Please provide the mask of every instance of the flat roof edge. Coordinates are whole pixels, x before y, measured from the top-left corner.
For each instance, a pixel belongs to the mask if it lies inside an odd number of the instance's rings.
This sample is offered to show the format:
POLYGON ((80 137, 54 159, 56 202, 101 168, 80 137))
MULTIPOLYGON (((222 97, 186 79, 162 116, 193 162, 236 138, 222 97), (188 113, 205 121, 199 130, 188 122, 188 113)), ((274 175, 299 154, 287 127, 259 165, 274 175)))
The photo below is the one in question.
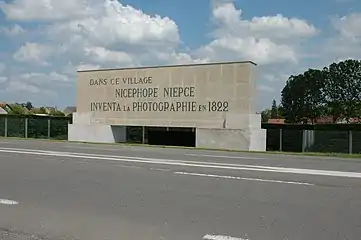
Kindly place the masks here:
POLYGON ((114 68, 95 69, 83 70, 77 70, 78 73, 85 72, 107 71, 120 70, 128 70, 143 69, 162 68, 176 67, 193 66, 204 66, 211 65, 230 64, 235 64, 239 63, 240 64, 245 63, 249 63, 254 65, 257 66, 257 65, 255 62, 251 61, 227 61, 223 62, 218 62, 204 63, 200 63, 180 64, 168 65, 150 66, 134 67, 114 68))

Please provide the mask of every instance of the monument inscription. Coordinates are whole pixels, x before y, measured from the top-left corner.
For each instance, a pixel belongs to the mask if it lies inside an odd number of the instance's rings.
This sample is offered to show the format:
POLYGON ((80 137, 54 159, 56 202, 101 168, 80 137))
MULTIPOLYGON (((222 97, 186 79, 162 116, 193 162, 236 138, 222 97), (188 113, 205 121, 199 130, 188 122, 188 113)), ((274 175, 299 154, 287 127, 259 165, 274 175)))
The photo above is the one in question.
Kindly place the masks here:
POLYGON ((195 100, 196 94, 196 87, 191 85, 187 86, 157 87, 147 86, 153 84, 153 79, 151 75, 146 77, 131 77, 101 78, 97 79, 91 78, 89 81, 89 86, 94 86, 94 87, 111 85, 112 86, 117 86, 114 89, 114 101, 90 102, 90 111, 108 112, 110 111, 117 112, 122 111, 145 112, 195 112, 199 111, 218 112, 228 112, 229 101, 206 101, 206 103, 199 103, 195 100), (132 102, 123 103, 125 99, 132 99, 132 102), (162 100, 159 100, 160 96, 162 100))
POLYGON ((253 83, 253 63, 225 63, 223 64, 198 64, 177 66, 99 70, 78 72, 77 113, 90 115, 91 121, 119 125, 165 126, 184 127, 223 127, 227 116, 242 114, 247 114, 253 111, 252 107, 253 83))

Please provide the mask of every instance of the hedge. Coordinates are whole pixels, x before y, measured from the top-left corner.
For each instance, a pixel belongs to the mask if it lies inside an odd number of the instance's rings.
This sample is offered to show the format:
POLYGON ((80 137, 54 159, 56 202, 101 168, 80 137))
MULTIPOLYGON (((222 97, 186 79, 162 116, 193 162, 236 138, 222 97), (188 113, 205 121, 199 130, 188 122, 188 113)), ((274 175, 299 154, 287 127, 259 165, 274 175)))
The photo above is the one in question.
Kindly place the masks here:
POLYGON ((71 118, 65 117, 51 117, 47 116, 25 115, 8 115, 4 116, 0 116, 0 136, 5 136, 5 125, 7 125, 7 137, 18 137, 23 138, 27 137, 30 138, 49 139, 67 140, 68 123, 71 123, 71 118), (26 121, 27 123, 27 132, 26 129, 26 121), (49 124, 50 126, 50 132, 49 129, 49 124))
MULTIPOLYGON (((313 125, 295 124, 274 124, 262 123, 262 128, 267 130, 267 151, 280 151, 280 140, 282 140, 282 151, 297 152, 302 152, 303 130, 314 130, 314 144, 305 151, 313 152, 348 152, 349 148, 348 143, 348 135, 351 130, 353 135, 352 147, 354 153, 361 153, 361 124, 317 124, 313 125), (282 139, 279 137, 282 132, 282 139)), ((56 117, 29 115, 0 115, 0 136, 5 136, 5 124, 7 121, 7 137, 19 137, 23 138, 27 136, 28 138, 49 139, 67 140, 68 123, 72 123, 72 119, 68 117, 56 117), (48 128, 50 122, 50 132, 48 128), (27 133, 26 130, 26 121, 27 123, 27 133)), ((127 142, 142 143, 142 127, 132 126, 127 126, 127 142)), ((149 128, 145 128, 145 142, 148 142, 148 132, 149 128)))
POLYGON ((277 129, 298 130, 313 130, 334 131, 353 131, 351 130, 357 131, 361 131, 361 124, 346 124, 348 123, 342 124, 291 124, 280 124, 262 123, 262 129, 277 129))

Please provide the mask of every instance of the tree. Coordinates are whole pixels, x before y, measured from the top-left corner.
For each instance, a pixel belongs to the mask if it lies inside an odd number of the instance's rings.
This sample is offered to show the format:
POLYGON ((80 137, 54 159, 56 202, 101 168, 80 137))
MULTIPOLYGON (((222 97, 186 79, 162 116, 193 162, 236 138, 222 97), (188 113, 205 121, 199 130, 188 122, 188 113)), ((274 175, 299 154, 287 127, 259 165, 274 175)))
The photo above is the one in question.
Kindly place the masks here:
POLYGON ((332 115, 335 122, 337 119, 344 118, 348 121, 353 117, 359 116, 360 112, 361 98, 361 61, 353 60, 347 60, 337 63, 332 63, 328 68, 324 68, 324 75, 326 76, 325 87, 325 92, 327 111, 330 115, 332 115))
POLYGON ((304 121, 305 115, 306 117, 304 106, 304 96, 306 91, 306 87, 305 82, 302 75, 292 76, 287 80, 286 84, 281 93, 281 97, 282 113, 287 123, 297 123, 304 121))
POLYGON ((348 121, 353 117, 358 117, 361 113, 361 61, 355 60, 348 60, 341 62, 332 64, 322 70, 310 69, 301 74, 292 77, 291 75, 281 93, 281 109, 279 109, 286 119, 286 122, 295 123, 306 123, 310 122, 315 123, 316 119, 324 115, 333 117, 334 122, 340 119, 345 119, 348 121))
POLYGON ((22 115, 26 114, 25 108, 22 105, 18 104, 10 104, 11 110, 9 113, 10 114, 18 115, 22 115))
POLYGON ((325 84, 325 76, 324 71, 312 69, 308 69, 303 75, 304 80, 306 85, 305 91, 304 102, 305 116, 313 123, 315 123, 315 120, 320 117, 324 114, 325 106, 325 90, 324 92, 325 84))
POLYGON ((274 118, 278 118, 279 116, 277 104, 275 99, 274 101, 273 99, 272 104, 271 111, 270 115, 271 115, 270 117, 274 119, 274 118))
POLYGON ((33 104, 29 101, 25 103, 24 106, 24 107, 28 109, 29 111, 33 109, 33 104))
POLYGON ((47 114, 47 112, 45 108, 46 107, 41 107, 35 112, 38 114, 47 114))
POLYGON ((325 102, 324 100, 325 96, 324 91, 324 73, 320 70, 310 69, 305 72, 296 76, 291 76, 286 83, 286 85, 282 91, 281 96, 282 111, 287 123, 308 123, 311 121, 312 123, 323 114, 325 102))
POLYGON ((271 111, 270 109, 266 109, 262 111, 261 114, 261 121, 264 122, 268 122, 268 121, 271 117, 271 111))
POLYGON ((51 111, 49 114, 51 116, 65 116, 65 114, 63 112, 56 109, 56 110, 51 111))

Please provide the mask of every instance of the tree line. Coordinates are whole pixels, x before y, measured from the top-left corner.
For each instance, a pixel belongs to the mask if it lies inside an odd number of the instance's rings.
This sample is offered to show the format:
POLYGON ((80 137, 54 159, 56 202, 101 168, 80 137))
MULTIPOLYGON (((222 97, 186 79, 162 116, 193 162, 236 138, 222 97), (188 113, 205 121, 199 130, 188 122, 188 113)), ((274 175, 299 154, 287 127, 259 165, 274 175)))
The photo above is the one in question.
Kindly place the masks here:
POLYGON ((322 69, 309 69, 302 74, 290 76, 281 92, 281 100, 279 106, 274 99, 271 109, 267 109, 262 112, 262 120, 266 122, 270 118, 284 118, 286 123, 315 123, 318 118, 325 117, 330 117, 334 123, 343 120, 348 122, 353 118, 358 118, 361 114, 361 60, 347 60, 332 64, 322 69))
POLYGON ((51 116, 65 116, 65 114, 61 111, 58 110, 54 108, 50 109, 48 109, 44 107, 40 107, 38 108, 34 107, 32 103, 28 101, 28 102, 23 103, 19 103, 9 104, 11 108, 8 112, 8 114, 17 115, 26 115, 41 114, 45 114, 51 116))

